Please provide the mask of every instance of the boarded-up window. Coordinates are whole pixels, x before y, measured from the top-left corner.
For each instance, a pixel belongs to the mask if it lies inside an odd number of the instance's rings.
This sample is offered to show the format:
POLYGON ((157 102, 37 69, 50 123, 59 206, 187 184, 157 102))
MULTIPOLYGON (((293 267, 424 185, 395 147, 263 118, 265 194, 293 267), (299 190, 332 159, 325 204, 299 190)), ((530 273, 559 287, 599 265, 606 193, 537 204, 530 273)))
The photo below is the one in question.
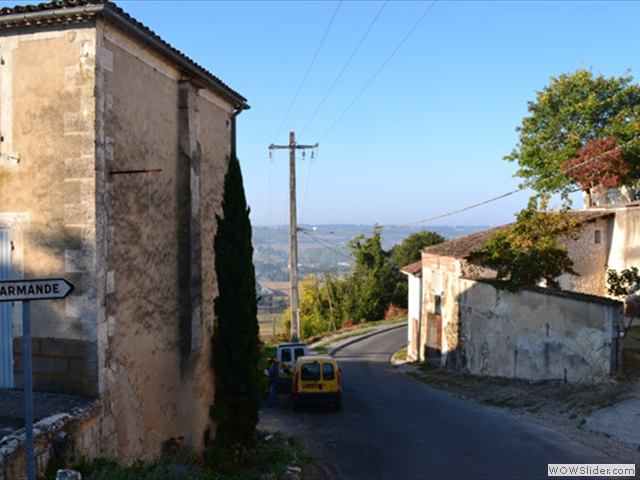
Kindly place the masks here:
POLYGON ((438 269, 433 269, 431 277, 431 292, 435 295, 442 296, 444 292, 444 270, 438 269))

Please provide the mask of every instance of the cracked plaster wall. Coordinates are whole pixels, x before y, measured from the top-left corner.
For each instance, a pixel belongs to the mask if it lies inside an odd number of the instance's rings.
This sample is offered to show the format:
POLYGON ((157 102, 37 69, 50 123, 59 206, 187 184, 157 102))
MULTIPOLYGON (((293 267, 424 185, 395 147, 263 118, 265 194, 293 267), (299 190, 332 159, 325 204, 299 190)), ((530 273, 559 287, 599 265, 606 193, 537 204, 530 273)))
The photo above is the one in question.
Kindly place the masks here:
POLYGON ((118 457, 125 461, 158 456, 162 442, 172 437, 184 436, 188 444, 201 449, 208 428, 212 427, 208 412, 214 397, 209 340, 213 332, 213 298, 217 293, 213 254, 216 213, 221 214, 222 186, 227 167, 230 141, 229 117, 234 108, 210 92, 186 83, 176 69, 107 25, 99 22, 98 37, 98 106, 105 116, 97 136, 102 139, 105 180, 104 205, 106 262, 103 270, 105 289, 104 313, 105 325, 100 351, 104 352, 101 391, 106 416, 113 419, 114 433, 110 440, 118 457), (107 174, 132 170, 162 170, 155 173, 107 174), (180 313, 189 312, 186 329, 180 313), (188 356, 184 358, 186 332, 188 356))
MULTIPOLYGON (((136 458, 150 459, 158 457, 162 441, 182 435, 191 446, 201 448, 212 426, 208 411, 214 397, 210 342, 213 331, 213 300, 217 292, 212 245, 216 229, 215 214, 221 214, 222 189, 230 151, 230 117, 234 106, 211 92, 189 84, 188 125, 180 127, 179 90, 185 79, 170 63, 99 19, 97 23, 33 30, 3 32, 0 41, 0 128, 5 141, 0 143, 0 226, 10 228, 15 247, 13 271, 25 277, 63 276, 73 282, 77 288, 67 300, 32 302, 32 333, 39 345, 66 345, 60 354, 43 353, 48 366, 68 351, 70 341, 79 342, 87 353, 79 369, 66 358, 67 378, 85 372, 82 382, 65 386, 65 393, 81 393, 99 397, 102 403, 100 456, 115 456, 126 463, 136 458), (188 362, 183 362, 180 313, 185 294, 198 281, 201 287, 195 298, 189 293, 191 314, 188 362), (185 187, 193 209, 185 243, 180 243, 181 200, 185 187), (192 272, 186 282, 179 281, 180 254, 187 247, 192 272), (156 173, 113 175, 114 171, 143 170, 162 170, 156 173), (180 150, 180 135, 186 135, 192 148, 180 150), (201 166, 194 169, 197 155, 201 166)), ((15 341, 20 342, 20 305, 13 308, 15 341)), ((58 369, 55 380, 43 385, 54 390, 65 383, 58 369)))
MULTIPOLYGON (((9 229, 14 248, 13 269, 15 278, 65 277, 76 286, 75 292, 64 300, 31 302, 31 328, 34 345, 34 389, 97 396, 97 368, 96 353, 97 331, 96 313, 97 283, 93 271, 96 260, 95 237, 95 194, 93 126, 94 122, 94 80, 93 75, 94 35, 89 28, 72 29, 47 29, 40 31, 4 31, 0 40, 0 127, 2 139, 0 143, 0 223, 9 229), (57 338, 74 342, 71 349, 59 349, 57 338)), ((22 384, 21 336, 22 332, 21 305, 17 301, 12 311, 15 361, 15 382, 18 389, 22 384)))
MULTIPOLYGON (((421 344, 433 350, 438 350, 437 360, 455 370, 467 371, 474 374, 540 380, 565 380, 574 383, 599 383, 616 371, 616 364, 621 365, 621 343, 616 357, 614 330, 622 327, 622 304, 605 298, 568 292, 547 292, 522 290, 514 294, 497 289, 486 283, 462 277, 463 272, 476 271, 469 264, 445 257, 423 255, 423 320, 425 324, 421 332, 421 344), (436 320, 436 314, 440 316, 441 332, 435 332, 427 324, 436 320), (441 288, 433 288, 434 272, 442 272, 441 288)), ((426 359, 424 350, 421 360, 426 359)))
POLYGON ((573 268, 579 275, 564 274, 559 279, 561 287, 565 290, 601 296, 606 296, 606 271, 610 252, 613 227, 613 222, 611 218, 600 218, 582 225, 580 233, 577 237, 562 241, 569 252, 569 256, 574 263, 573 268))
POLYGON ((490 285, 461 278, 459 305, 460 311, 460 341, 458 347, 466 361, 463 367, 471 373, 536 380, 561 380, 573 383, 600 383, 615 371, 615 345, 613 336, 614 326, 622 327, 622 307, 620 303, 597 297, 582 295, 543 293, 538 291, 522 290, 515 294, 496 289, 490 285))

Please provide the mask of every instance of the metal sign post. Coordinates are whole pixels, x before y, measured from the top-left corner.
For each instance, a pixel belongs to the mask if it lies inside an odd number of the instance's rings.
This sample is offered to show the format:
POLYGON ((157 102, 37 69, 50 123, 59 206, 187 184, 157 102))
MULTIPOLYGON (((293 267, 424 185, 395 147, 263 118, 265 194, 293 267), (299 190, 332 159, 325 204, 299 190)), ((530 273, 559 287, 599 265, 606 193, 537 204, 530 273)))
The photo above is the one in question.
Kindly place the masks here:
POLYGON ((27 475, 27 479, 31 480, 35 478, 34 465, 33 415, 32 373, 31 344, 30 319, 30 301, 23 301, 23 370, 24 382, 25 423, 26 457, 27 475))
POLYGON ((34 456, 33 421, 32 363, 31 352, 30 300, 60 299, 64 298, 74 290, 74 285, 63 278, 50 278, 48 279, 37 279, 0 281, 0 302, 23 301, 23 363, 24 385, 26 457, 27 480, 35 479, 34 456))

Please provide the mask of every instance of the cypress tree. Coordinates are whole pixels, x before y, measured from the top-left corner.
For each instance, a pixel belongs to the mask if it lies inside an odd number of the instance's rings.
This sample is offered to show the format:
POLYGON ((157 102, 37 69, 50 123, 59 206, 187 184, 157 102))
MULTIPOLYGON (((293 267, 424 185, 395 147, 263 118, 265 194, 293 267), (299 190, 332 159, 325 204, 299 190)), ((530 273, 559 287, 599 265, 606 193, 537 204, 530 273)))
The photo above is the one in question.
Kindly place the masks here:
POLYGON ((248 208, 246 202, 240 165, 234 151, 231 156, 225 180, 222 205, 223 217, 216 215, 218 226, 214 241, 215 264, 219 293, 214 302, 215 328, 212 342, 213 354, 212 358, 215 375, 215 397, 211 412, 212 417, 217 423, 216 443, 223 446, 230 446, 238 443, 244 446, 251 446, 255 439, 255 429, 259 419, 260 396, 258 371, 259 351, 259 327, 257 319, 257 301, 253 260, 252 234, 248 208))

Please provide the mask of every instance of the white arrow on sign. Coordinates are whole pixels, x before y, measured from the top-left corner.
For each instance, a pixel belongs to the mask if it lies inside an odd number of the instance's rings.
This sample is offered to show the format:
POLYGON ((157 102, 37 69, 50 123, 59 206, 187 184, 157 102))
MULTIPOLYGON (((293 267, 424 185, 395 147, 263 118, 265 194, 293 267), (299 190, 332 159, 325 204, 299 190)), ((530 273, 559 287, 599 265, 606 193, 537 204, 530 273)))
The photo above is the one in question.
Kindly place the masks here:
POLYGON ((23 301, 53 299, 60 299, 64 298, 74 290, 74 285, 64 278, 47 278, 43 279, 11 280, 0 281, 0 302, 15 301, 23 301))

